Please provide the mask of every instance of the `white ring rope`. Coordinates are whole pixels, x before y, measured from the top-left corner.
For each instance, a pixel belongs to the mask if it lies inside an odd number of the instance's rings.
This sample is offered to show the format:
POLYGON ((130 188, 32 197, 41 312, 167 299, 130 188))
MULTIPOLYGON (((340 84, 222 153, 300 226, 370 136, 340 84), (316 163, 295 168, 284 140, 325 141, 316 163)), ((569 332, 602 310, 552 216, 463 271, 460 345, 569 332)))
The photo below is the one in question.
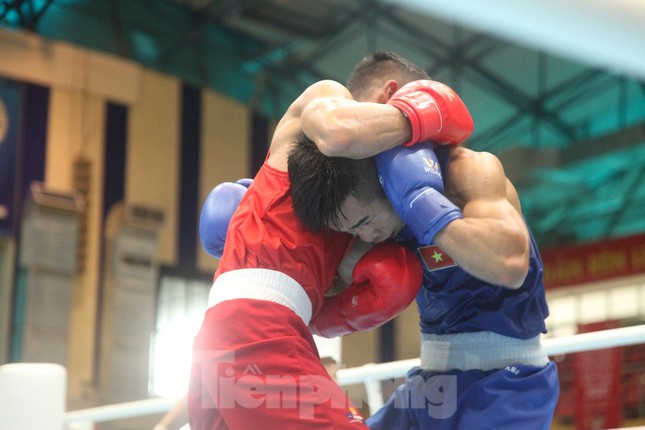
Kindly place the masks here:
MULTIPOLYGON (((552 338, 542 340, 543 347, 549 356, 622 346, 645 343, 645 325, 634 326, 552 338)), ((338 370, 337 377, 339 385, 348 385, 360 383, 366 380, 384 380, 404 376, 409 369, 420 365, 420 360, 416 358, 385 363, 375 364, 371 363, 358 367, 338 370)))
POLYGON ((178 399, 162 398, 154 398, 117 404, 108 405, 91 408, 69 412, 65 413, 64 419, 66 423, 87 422, 95 423, 155 414, 167 412, 175 403, 178 399))
MULTIPOLYGON (((645 343, 645 324, 636 326, 544 339, 541 343, 549 356, 645 343)), ((74 423, 101 422, 167 412, 177 399, 157 398, 104 406, 69 412, 64 415, 65 423, 74 423)), ((370 392, 378 386, 377 381, 401 377, 405 376, 408 370, 418 365, 421 361, 417 358, 377 364, 371 363, 359 367, 337 370, 337 382, 342 386, 364 383, 370 392)), ((370 410, 378 409, 383 399, 373 398, 379 395, 370 396, 368 392, 370 404, 370 410)))

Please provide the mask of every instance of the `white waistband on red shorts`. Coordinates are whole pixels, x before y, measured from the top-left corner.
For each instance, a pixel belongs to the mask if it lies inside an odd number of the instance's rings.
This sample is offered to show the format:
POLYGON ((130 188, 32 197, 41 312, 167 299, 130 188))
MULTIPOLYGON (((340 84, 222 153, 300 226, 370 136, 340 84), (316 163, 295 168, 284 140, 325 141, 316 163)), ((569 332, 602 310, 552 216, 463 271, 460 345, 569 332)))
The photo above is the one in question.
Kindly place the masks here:
POLYGON ((502 369, 515 364, 521 364, 539 366, 545 366, 549 361, 548 357, 542 347, 539 335, 530 339, 517 339, 490 332, 485 331, 481 332, 440 335, 422 333, 421 346, 421 368, 433 371, 464 370, 478 369, 483 370, 502 369))
POLYGON ((245 298, 250 299, 271 301, 282 305, 292 310, 308 325, 312 314, 312 307, 310 299, 301 285, 291 277, 279 271, 257 268, 232 270, 218 275, 210 291, 208 304, 209 308, 224 301, 245 298))

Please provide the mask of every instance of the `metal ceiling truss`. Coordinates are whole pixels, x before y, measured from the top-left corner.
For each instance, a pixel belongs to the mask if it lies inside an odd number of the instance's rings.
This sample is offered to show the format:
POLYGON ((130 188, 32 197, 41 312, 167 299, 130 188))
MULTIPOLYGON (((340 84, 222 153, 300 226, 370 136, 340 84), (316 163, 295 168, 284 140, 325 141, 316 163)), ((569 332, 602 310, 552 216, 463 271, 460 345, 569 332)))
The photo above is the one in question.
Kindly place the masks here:
MULTIPOLYGON (((581 139, 580 133, 576 128, 565 121, 558 115, 552 112, 562 112, 568 107, 588 95, 589 88, 598 84, 598 80, 609 80, 608 76, 597 70, 585 70, 557 86, 543 92, 536 97, 532 98, 525 94, 520 94, 517 98, 513 94, 514 88, 502 82, 498 82, 499 86, 494 83, 487 88, 492 92, 499 87, 506 88, 502 94, 508 94, 504 98, 516 108, 515 114, 501 121, 497 124, 477 134, 472 140, 472 145, 483 150, 494 150, 506 145, 510 137, 504 138, 505 135, 513 135, 512 130, 520 125, 520 121, 528 115, 538 121, 543 120, 559 131, 566 141, 573 142, 581 139), (563 99, 557 103, 552 100, 563 99), (545 106, 551 106, 547 110, 545 106)), ((486 81, 480 82, 482 87, 486 85, 486 81)), ((477 82, 476 75, 472 82, 477 82)))
POLYGON ((576 134, 574 128, 565 121, 553 110, 547 109, 544 96, 531 97, 518 87, 512 84, 498 74, 486 69, 480 61, 485 53, 491 53, 500 44, 494 44, 484 51, 479 53, 476 58, 466 52, 470 47, 478 45, 472 39, 484 40, 489 38, 482 35, 474 35, 470 41, 451 47, 427 33, 424 29, 390 15, 385 18, 396 24, 401 31, 407 33, 425 51, 422 47, 433 46, 439 47, 443 52, 435 57, 437 64, 436 68, 447 67, 443 65, 461 68, 465 78, 484 89, 492 95, 498 96, 516 108, 518 114, 500 125, 492 134, 486 131, 481 133, 491 136, 484 140, 479 132, 470 142, 474 147, 491 149, 492 145, 489 140, 498 139, 500 131, 506 129, 511 123, 515 123, 520 116, 530 115, 535 119, 548 123, 556 129, 569 140, 576 140, 576 134))
MULTIPOLYGON (((344 40, 351 37, 358 31, 362 29, 360 25, 366 12, 361 9, 354 9, 344 8, 344 17, 329 28, 325 36, 316 40, 312 45, 302 49, 292 43, 270 49, 255 61, 262 68, 262 72, 265 76, 265 83, 270 86, 275 85, 281 86, 285 82, 291 82, 294 78, 298 80, 298 86, 299 90, 318 80, 333 78, 314 69, 312 65, 315 59, 322 57, 344 40), (287 51, 288 55, 275 56, 275 52, 287 51), (299 78, 302 73, 307 76, 303 78, 299 78), (276 61, 269 61, 273 57, 276 61)), ((281 98, 273 104, 277 109, 272 112, 272 116, 279 117, 287 106, 293 101, 293 97, 284 100, 284 92, 275 91, 273 95, 281 98)), ((257 88, 257 96, 261 97, 266 94, 266 88, 257 88)), ((341 79, 336 77, 337 81, 341 79)))
POLYGON ((519 47, 451 23, 452 41, 448 41, 395 0, 302 0, 298 2, 271 0, 106 0, 98 3, 93 0, 0 0, 0 26, 18 27, 37 32, 42 28, 66 34, 64 28, 57 29, 58 12, 81 19, 103 24, 88 38, 73 40, 77 34, 68 34, 72 43, 85 44, 91 48, 114 49, 117 54, 162 71, 180 75, 185 82, 208 86, 235 97, 269 118, 279 118, 302 89, 320 79, 346 80, 345 71, 329 67, 349 43, 364 38, 366 45, 359 55, 379 49, 380 41, 415 52, 414 61, 458 90, 481 95, 498 111, 484 120, 468 143, 476 149, 501 152, 519 150, 512 166, 524 176, 512 179, 520 189, 526 214, 541 245, 562 244, 645 230, 643 217, 645 166, 645 135, 645 102, 645 82, 587 67, 571 67, 566 75, 548 75, 550 55, 531 50, 537 69, 515 81, 493 60, 509 58, 519 47), (608 158, 616 151, 624 151, 623 157, 636 164, 614 162, 608 158), (146 57, 139 36, 149 39, 153 53, 146 57), (603 137, 596 137, 604 128, 608 130, 603 137))
POLYGON ((0 9, 0 23, 5 24, 15 24, 22 28, 32 31, 36 31, 38 23, 54 0, 3 0, 0 9))
POLYGON ((631 169, 625 171, 625 177, 623 183, 616 187, 616 190, 623 190, 617 197, 620 202, 620 209, 613 212, 607 223, 605 231, 601 233, 604 236, 611 236, 614 231, 621 223, 624 219, 627 212, 622 209, 637 206, 638 207, 641 203, 636 201, 637 190, 641 187, 645 178, 645 165, 635 165, 633 170, 631 169))

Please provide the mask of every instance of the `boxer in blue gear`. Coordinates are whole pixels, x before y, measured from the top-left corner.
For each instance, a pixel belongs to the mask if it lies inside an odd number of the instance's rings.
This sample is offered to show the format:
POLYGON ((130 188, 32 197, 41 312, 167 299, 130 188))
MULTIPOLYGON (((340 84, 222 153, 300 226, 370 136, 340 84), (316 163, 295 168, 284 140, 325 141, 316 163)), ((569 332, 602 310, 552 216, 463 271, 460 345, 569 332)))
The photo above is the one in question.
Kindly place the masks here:
MULTIPOLYGON (((357 205, 343 195, 327 207, 340 213, 338 222, 329 214, 320 214, 321 220, 302 219, 305 224, 326 222, 334 230, 353 232, 368 242, 372 237, 382 237, 392 230, 398 241, 414 249, 424 264, 424 283, 417 296, 421 333, 421 367, 410 370, 403 385, 397 389, 384 407, 367 420, 370 429, 549 429, 559 393, 556 365, 549 361, 541 346, 539 337, 546 329, 544 321, 548 314, 542 277, 543 267, 537 246, 522 216, 517 192, 504 174, 502 164, 492 154, 477 152, 461 147, 434 146, 429 142, 408 147, 397 148, 375 156, 378 174, 363 180, 381 184, 387 198, 370 205, 357 205), (394 210, 398 216, 398 223, 386 214, 394 210)), ((333 182, 335 163, 333 159, 309 177, 321 183, 333 182)), ((358 191, 341 187, 350 196, 358 191)))
POLYGON ((539 334, 546 331, 544 320, 548 315, 542 280, 543 267, 535 241, 529 231, 528 271, 520 287, 512 288, 493 284, 474 277, 450 259, 434 242, 435 236, 454 220, 464 218, 459 208, 444 196, 442 170, 449 172, 448 148, 435 148, 438 153, 444 155, 442 164, 429 144, 387 151, 375 157, 379 177, 388 198, 407 227, 399 235, 400 240, 416 250, 424 265, 424 286, 416 297, 421 320, 421 367, 413 369, 408 373, 405 384, 399 388, 385 406, 367 421, 371 429, 468 429, 472 428, 511 429, 549 429, 559 390, 555 365, 548 360, 539 343, 539 334), (446 258, 447 264, 442 264, 441 258, 446 258))

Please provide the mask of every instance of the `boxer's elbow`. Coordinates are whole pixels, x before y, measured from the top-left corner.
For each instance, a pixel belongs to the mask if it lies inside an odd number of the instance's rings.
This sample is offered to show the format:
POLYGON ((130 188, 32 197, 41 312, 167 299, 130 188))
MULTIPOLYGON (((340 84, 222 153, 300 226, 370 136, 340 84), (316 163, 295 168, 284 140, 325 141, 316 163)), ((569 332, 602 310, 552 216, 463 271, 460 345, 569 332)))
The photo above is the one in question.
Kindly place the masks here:
POLYGON ((528 274, 528 264, 524 264, 520 262, 511 262, 507 264, 503 273, 500 273, 499 281, 499 285, 511 289, 516 289, 520 288, 523 284, 528 274))
POLYGON ((353 142, 351 131, 343 128, 342 126, 331 126, 325 133, 321 134, 315 142, 320 152, 329 157, 338 157, 347 156, 350 152, 353 142))
POLYGON ((302 114, 302 127, 305 135, 314 142, 320 151, 327 156, 346 156, 351 152, 352 148, 356 141, 356 124, 353 115, 346 105, 327 99, 315 101, 309 104, 302 114))
POLYGON ((519 229, 509 230, 509 235, 503 242, 505 245, 500 254, 502 261, 500 268, 500 285, 510 289, 518 289, 523 285, 529 271, 530 249, 531 248, 529 235, 527 230, 523 228, 517 228, 519 229))
POLYGON ((523 285, 529 271, 529 251, 527 246, 526 251, 512 254, 505 257, 503 262, 500 266, 498 276, 498 285, 511 289, 518 289, 523 285))
POLYGON ((350 125, 346 121, 341 118, 329 118, 326 124, 325 131, 319 134, 318 138, 315 142, 319 150, 325 155, 331 157, 345 157, 350 156, 355 142, 354 131, 350 125))

